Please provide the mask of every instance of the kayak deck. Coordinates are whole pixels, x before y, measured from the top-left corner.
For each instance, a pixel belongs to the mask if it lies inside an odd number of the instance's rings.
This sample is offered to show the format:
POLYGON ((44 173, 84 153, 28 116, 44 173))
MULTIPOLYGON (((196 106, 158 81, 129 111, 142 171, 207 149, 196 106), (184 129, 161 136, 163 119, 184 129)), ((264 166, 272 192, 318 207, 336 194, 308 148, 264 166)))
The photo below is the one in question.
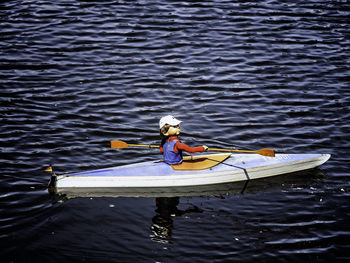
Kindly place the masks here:
MULTIPOLYGON (((227 157, 212 167, 200 170, 175 170, 169 165, 161 161, 151 161, 109 168, 57 176, 56 187, 57 193, 65 193, 79 189, 83 191, 88 191, 93 189, 134 188, 178 187, 199 186, 237 182, 289 173, 314 168, 324 163, 330 158, 330 154, 278 154, 274 157, 267 157, 256 154, 234 154, 227 157)), ((199 155, 193 161, 193 163, 205 158, 214 159, 223 154, 214 154, 203 156, 199 155)))

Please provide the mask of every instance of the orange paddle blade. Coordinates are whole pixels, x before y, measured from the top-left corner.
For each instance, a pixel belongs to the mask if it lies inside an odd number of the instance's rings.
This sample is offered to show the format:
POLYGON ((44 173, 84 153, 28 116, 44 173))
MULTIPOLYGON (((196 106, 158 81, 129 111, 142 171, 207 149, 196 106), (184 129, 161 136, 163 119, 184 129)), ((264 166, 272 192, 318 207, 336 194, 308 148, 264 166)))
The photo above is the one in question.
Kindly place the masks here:
POLYGON ((53 170, 51 164, 49 167, 44 170, 46 172, 52 172, 53 170))
POLYGON ((275 157, 275 153, 273 149, 269 149, 265 148, 263 149, 259 149, 261 150, 256 151, 257 153, 264 156, 275 157))
POLYGON ((121 149, 125 148, 129 146, 128 144, 122 141, 111 141, 111 148, 120 149, 121 149))

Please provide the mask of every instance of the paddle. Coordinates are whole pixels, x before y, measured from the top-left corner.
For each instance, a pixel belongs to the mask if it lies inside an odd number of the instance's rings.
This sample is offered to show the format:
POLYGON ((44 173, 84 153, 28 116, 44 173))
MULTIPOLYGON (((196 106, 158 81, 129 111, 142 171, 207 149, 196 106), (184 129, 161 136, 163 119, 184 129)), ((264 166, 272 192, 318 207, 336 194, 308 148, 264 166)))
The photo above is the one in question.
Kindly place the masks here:
POLYGON ((161 146, 151 145, 141 145, 133 144, 129 144, 123 141, 111 141, 111 148, 120 149, 122 149, 130 146, 133 147, 143 147, 154 148, 158 148, 161 146))
MULTIPOLYGON (((208 148, 208 151, 218 151, 237 152, 256 153, 264 156, 275 157, 275 153, 273 149, 268 149, 266 148, 255 151, 246 150, 242 150, 224 149, 208 148)), ((148 145, 128 144, 128 143, 121 141, 111 141, 111 148, 118 149, 122 149, 130 146, 131 147, 140 147, 155 148, 159 148, 160 146, 152 145, 148 145)))

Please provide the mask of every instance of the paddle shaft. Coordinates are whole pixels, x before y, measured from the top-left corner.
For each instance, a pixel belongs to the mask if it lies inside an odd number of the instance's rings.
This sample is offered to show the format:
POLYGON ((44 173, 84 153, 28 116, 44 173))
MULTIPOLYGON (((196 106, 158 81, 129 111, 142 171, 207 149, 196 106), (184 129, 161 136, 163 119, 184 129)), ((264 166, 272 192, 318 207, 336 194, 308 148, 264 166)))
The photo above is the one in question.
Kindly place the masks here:
POLYGON ((208 148, 208 151, 218 151, 223 152, 221 151, 232 152, 244 152, 251 153, 255 153, 258 151, 243 150, 226 149, 220 149, 212 148, 208 148))
MULTIPOLYGON (((240 152, 253 153, 257 153, 261 155, 274 157, 274 151, 271 149, 261 149, 256 151, 246 150, 242 150, 226 149, 208 148, 209 151, 232 152, 240 152)), ((137 147, 156 148, 160 148, 160 146, 154 145, 149 145, 129 144, 122 141, 111 141, 111 147, 114 148, 120 149, 125 148, 130 146, 133 147, 137 147)))
MULTIPOLYGON (((257 151, 247 151, 241 150, 225 149, 220 149, 212 148, 208 148, 208 151, 219 151, 236 152, 249 152, 254 153, 257 151)), ((127 144, 126 148, 127 147, 138 147, 155 148, 160 148, 160 146, 154 145, 147 145, 131 144, 127 144)))
MULTIPOLYGON (((256 153, 257 151, 240 150, 226 149, 220 149, 212 148, 208 148, 208 151, 225 152, 237 152, 252 153, 256 153)), ((128 146, 135 147, 141 147, 154 148, 158 148, 161 146, 155 145, 151 145, 135 144, 128 144, 128 146)))
MULTIPOLYGON (((224 152, 222 151, 231 152, 243 152, 252 153, 256 153, 257 151, 242 150, 226 149, 209 148, 208 147, 208 151, 217 151, 224 152)), ((154 145, 142 145, 132 144, 128 144, 128 146, 133 147, 139 147, 156 148, 160 148, 160 146, 154 145)))
POLYGON ((160 146, 154 145, 142 145, 132 144, 128 144, 128 146, 133 147, 140 147, 155 148, 160 148, 160 146))

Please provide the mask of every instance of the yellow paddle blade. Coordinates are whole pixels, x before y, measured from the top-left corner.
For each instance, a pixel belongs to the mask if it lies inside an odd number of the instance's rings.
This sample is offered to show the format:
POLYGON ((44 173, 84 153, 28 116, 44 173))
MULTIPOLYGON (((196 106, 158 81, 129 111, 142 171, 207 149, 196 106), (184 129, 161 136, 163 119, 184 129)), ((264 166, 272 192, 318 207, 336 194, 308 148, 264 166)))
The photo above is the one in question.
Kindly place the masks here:
POLYGON ((275 157, 275 153, 273 149, 269 149, 265 148, 263 149, 259 149, 261 150, 256 151, 257 153, 264 156, 275 157))
POLYGON ((111 141, 111 148, 117 149, 121 149, 125 148, 129 146, 128 144, 122 141, 111 141))
POLYGON ((49 167, 44 170, 46 172, 52 172, 53 170, 51 164, 49 167))

